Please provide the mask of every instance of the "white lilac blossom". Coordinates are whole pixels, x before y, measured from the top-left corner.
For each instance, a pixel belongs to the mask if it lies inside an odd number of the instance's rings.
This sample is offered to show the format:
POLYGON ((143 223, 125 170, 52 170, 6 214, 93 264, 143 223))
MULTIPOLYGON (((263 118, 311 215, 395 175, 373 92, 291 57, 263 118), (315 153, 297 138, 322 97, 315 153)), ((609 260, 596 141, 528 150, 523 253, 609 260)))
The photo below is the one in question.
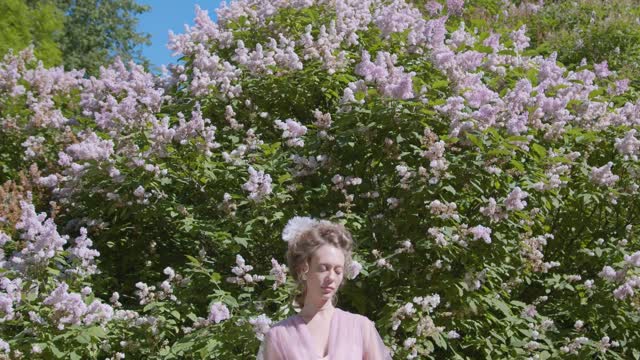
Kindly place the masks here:
POLYGON ((154 300, 155 296, 155 286, 150 286, 143 282, 138 282, 134 285, 138 290, 135 291, 135 294, 138 296, 140 305, 145 305, 150 303, 154 300))
POLYGON ((520 253, 527 261, 535 272, 539 272, 546 273, 549 269, 553 267, 551 263, 544 262, 544 253, 542 252, 543 248, 547 245, 548 239, 552 239, 555 237, 551 234, 544 234, 544 235, 528 237, 522 241, 524 246, 520 249, 520 253))
POLYGON ((490 244, 492 241, 490 234, 491 235, 492 231, 490 228, 480 225, 468 229, 473 236, 473 240, 477 240, 482 239, 485 243, 490 244))
POLYGON ((401 324, 402 320, 408 317, 412 317, 416 312, 413 302, 408 302, 403 306, 396 310, 392 317, 392 328, 394 331, 398 329, 401 324))
POLYGON ((437 294, 433 294, 428 296, 422 297, 414 297, 413 299, 413 303, 414 303, 421 306, 422 310, 428 313, 432 312, 440 303, 441 300, 439 295, 437 294))
MULTIPOLYGON (((430 183, 434 183, 438 181, 442 176, 447 169, 449 165, 448 161, 444 158, 445 150, 445 145, 444 141, 440 140, 432 144, 422 155, 426 158, 430 160, 429 166, 432 172, 433 176, 432 181, 430 179, 430 183)), ((425 134, 428 132, 425 130, 425 134)))
POLYGON ((323 155, 319 155, 306 157, 293 154, 290 158, 296 166, 295 169, 292 169, 294 177, 302 177, 314 174, 326 163, 327 157, 323 155))
POLYGON ((316 109, 313 113, 315 118, 314 125, 319 128, 322 129, 328 129, 330 128, 332 124, 332 120, 331 113, 322 113, 320 110, 316 109))
POLYGON ((358 261, 354 260, 352 260, 348 266, 346 270, 346 275, 347 279, 351 280, 356 278, 360 273, 363 267, 358 261))
POLYGON ((440 219, 447 219, 451 218, 457 221, 459 220, 459 216, 457 213, 457 207, 455 203, 444 203, 438 200, 433 200, 429 205, 430 210, 431 214, 437 215, 440 219))
POLYGON ((619 176, 612 173, 611 170, 613 163, 609 162, 601 167, 592 167, 589 177, 591 181, 597 185, 602 186, 611 186, 615 184, 619 180, 619 176))
POLYGON ((460 338, 460 334, 456 331, 454 330, 450 330, 447 334, 447 338, 450 339, 458 339, 460 338))
POLYGON ((400 178, 400 187, 404 189, 408 189, 410 186, 410 180, 414 174, 414 172, 410 171, 408 167, 405 165, 397 165, 396 167, 396 171, 398 175, 400 178))
POLYGON ((492 223, 494 222, 498 222, 507 218, 507 214, 499 207, 495 199, 491 197, 488 199, 488 203, 486 206, 480 207, 480 213, 486 216, 490 219, 492 223))
POLYGON ((92 275, 97 272, 97 267, 94 259, 100 255, 99 251, 91 248, 93 243, 87 236, 87 231, 84 227, 80 229, 80 236, 74 239, 73 246, 68 249, 70 259, 72 263, 77 262, 76 266, 66 271, 69 273, 74 273, 83 276, 92 275))
POLYGON ((618 152, 623 155, 632 157, 633 159, 637 159, 637 156, 640 151, 640 141, 635 136, 638 130, 634 129, 630 129, 625 135, 623 139, 617 138, 615 140, 615 147, 618 152))
POLYGON ((262 341, 269 330, 272 323, 272 320, 264 314, 258 315, 260 316, 250 318, 249 321, 250 324, 253 325, 253 330, 258 340, 262 341))
POLYGON ((448 241, 446 240, 445 235, 440 228, 433 227, 428 229, 428 234, 431 235, 439 246, 446 246, 448 245, 448 241))
POLYGON ((220 302, 216 302, 211 304, 209 313, 208 320, 217 324, 223 321, 231 318, 229 310, 226 305, 220 302))
MULTIPOLYGON (((339 31, 336 20, 330 20, 328 27, 324 24, 320 26, 316 39, 313 38, 312 31, 312 24, 306 25, 305 32, 299 42, 303 49, 302 51, 304 60, 315 59, 319 59, 322 63, 322 68, 327 70, 328 74, 333 74, 338 70, 342 69, 349 63, 346 57, 347 53, 345 50, 340 50, 340 45, 345 39, 345 33, 339 31)), ((358 40, 352 40, 354 43, 358 40)))
POLYGON ((404 348, 407 349, 408 349, 414 346, 417 340, 413 337, 412 337, 405 339, 405 341, 403 343, 404 348))
POLYGON ((604 266, 602 270, 600 271, 598 275, 602 278, 608 281, 615 281, 620 278, 622 274, 617 273, 611 266, 604 266))
POLYGON ((630 297, 634 296, 634 290, 635 284, 632 284, 628 282, 621 285, 616 289, 613 292, 614 297, 619 300, 624 300, 628 297, 630 297))
POLYGON ((640 251, 637 251, 630 255, 625 255, 624 258, 625 262, 631 266, 638 267, 640 267, 640 251))
POLYGON ((268 195, 272 193, 272 181, 270 175, 261 170, 256 170, 251 166, 247 169, 250 176, 246 183, 243 184, 242 188, 250 193, 248 198, 255 201, 259 201, 268 195))

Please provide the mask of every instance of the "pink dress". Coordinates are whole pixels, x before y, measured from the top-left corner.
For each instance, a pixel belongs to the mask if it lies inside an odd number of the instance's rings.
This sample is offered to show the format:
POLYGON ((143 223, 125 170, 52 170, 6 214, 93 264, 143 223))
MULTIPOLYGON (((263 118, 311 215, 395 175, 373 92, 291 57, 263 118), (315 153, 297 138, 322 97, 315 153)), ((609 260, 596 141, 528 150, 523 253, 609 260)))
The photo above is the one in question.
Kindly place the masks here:
POLYGON ((353 360, 357 359, 370 360, 392 360, 389 352, 375 327, 374 323, 364 316, 352 313, 336 308, 331 318, 328 351, 328 357, 324 358, 317 351, 305 322, 299 315, 294 315, 275 324, 269 331, 265 338, 258 355, 258 359, 271 360, 319 360, 323 359, 336 360, 353 360))

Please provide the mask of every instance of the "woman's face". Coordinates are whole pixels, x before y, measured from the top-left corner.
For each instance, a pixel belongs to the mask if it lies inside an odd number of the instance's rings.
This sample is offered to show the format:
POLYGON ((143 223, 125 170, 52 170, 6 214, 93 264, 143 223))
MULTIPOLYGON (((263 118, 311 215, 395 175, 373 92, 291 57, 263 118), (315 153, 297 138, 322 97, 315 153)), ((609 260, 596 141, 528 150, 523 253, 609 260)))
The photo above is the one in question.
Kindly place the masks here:
POLYGON ((344 271, 345 257, 342 250, 332 245, 323 245, 313 254, 309 265, 309 270, 307 273, 307 296, 315 299, 330 300, 339 288, 344 276, 344 271))

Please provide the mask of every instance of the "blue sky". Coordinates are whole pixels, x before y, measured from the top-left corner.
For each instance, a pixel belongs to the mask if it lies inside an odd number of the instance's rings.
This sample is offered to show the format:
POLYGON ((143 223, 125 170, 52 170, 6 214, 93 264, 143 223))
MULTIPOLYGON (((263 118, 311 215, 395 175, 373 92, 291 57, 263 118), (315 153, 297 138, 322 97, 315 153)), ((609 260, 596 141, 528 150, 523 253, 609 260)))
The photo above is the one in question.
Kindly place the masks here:
POLYGON ((175 34, 184 33, 184 24, 193 25, 193 20, 195 16, 195 5, 197 4, 202 8, 209 11, 209 15, 215 20, 215 9, 221 4, 222 0, 137 0, 138 3, 152 6, 150 12, 141 15, 138 25, 138 30, 144 32, 151 33, 152 46, 144 46, 143 53, 158 69, 161 65, 176 62, 177 58, 171 57, 171 51, 167 49, 168 37, 168 31, 172 29, 175 34))

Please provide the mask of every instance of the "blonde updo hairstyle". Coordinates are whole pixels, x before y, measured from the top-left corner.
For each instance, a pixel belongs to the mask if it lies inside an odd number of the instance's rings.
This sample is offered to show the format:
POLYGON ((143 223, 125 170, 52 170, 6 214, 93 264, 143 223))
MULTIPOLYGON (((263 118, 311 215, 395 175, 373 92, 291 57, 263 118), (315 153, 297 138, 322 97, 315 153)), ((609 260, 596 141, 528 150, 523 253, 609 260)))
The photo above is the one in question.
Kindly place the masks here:
MULTIPOLYGON (((316 250, 325 245, 331 245, 343 251, 345 258, 345 262, 343 272, 344 275, 352 262, 352 252, 354 244, 351 233, 341 224, 327 221, 321 221, 297 236, 296 241, 290 241, 287 252, 287 261, 291 274, 297 285, 298 291, 294 299, 294 307, 303 308, 307 290, 305 281, 301 277, 305 269, 305 265, 309 266, 312 257, 316 250)), ((337 290, 332 299, 332 302, 335 306, 337 302, 337 290)), ((343 280, 339 288, 345 285, 345 281, 343 280)))

